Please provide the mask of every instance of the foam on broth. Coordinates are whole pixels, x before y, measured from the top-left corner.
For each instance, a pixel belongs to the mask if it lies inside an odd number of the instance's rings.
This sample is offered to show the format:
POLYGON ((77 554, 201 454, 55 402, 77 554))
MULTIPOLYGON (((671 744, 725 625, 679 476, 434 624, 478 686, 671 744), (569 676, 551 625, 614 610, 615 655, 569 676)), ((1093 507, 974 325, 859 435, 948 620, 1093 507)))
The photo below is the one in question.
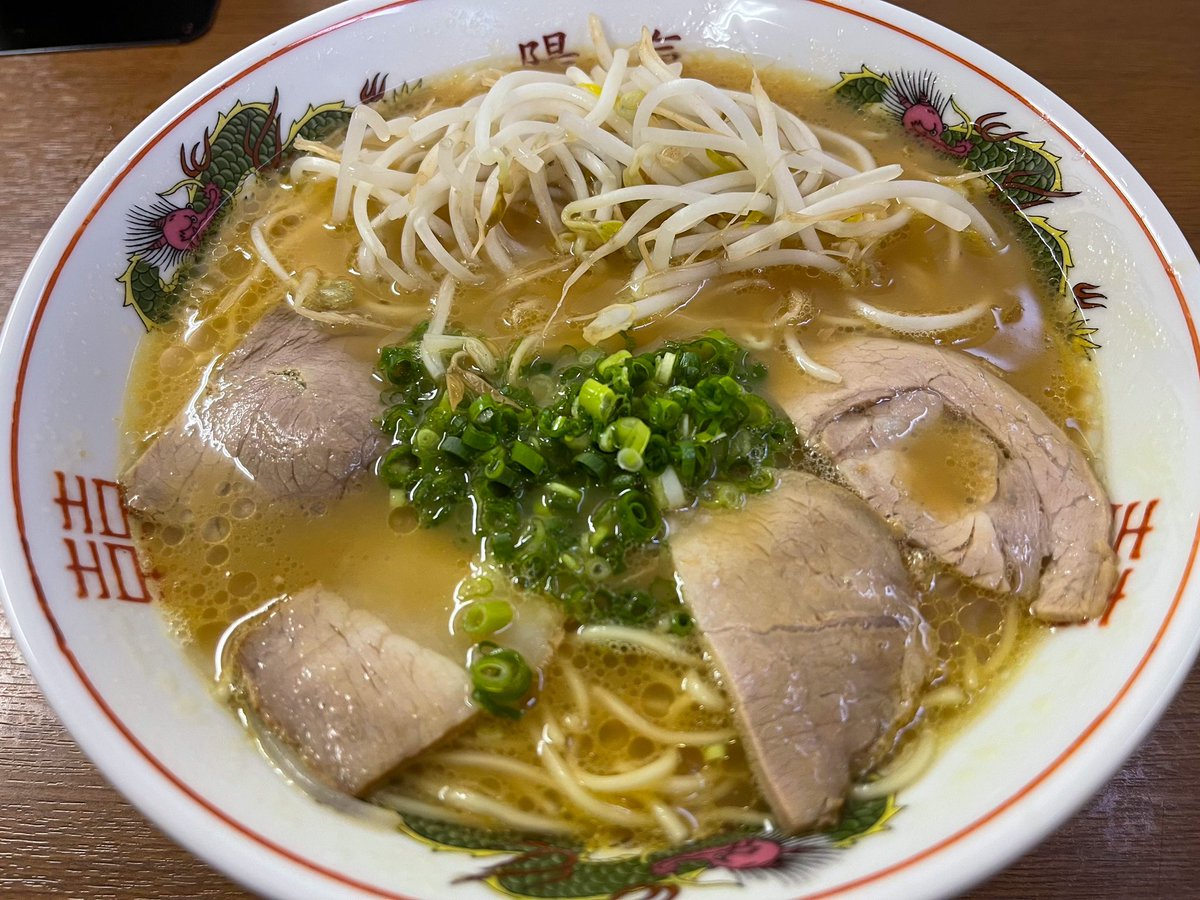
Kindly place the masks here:
MULTIPOLYGON (((796 314, 805 348, 819 356, 821 345, 857 326, 851 303, 856 299, 901 313, 943 313, 984 299, 992 311, 967 328, 917 338, 953 345, 993 362, 1005 378, 1086 446, 1088 433, 1097 428, 1094 373, 1085 356, 1065 336, 1070 309, 1052 286, 1039 281, 1007 215, 980 196, 975 200, 1007 244, 996 254, 917 215, 907 228, 883 241, 852 283, 833 275, 807 271, 723 278, 709 285, 685 310, 633 330, 639 347, 720 326, 770 366, 767 395, 805 378, 782 348, 767 343, 766 324, 786 309, 796 289, 810 299, 796 314)), ((202 666, 211 667, 214 647, 231 623, 274 598, 318 580, 430 648, 462 659, 470 643, 451 631, 455 587, 469 572, 475 547, 448 528, 412 531, 389 517, 388 489, 371 478, 320 516, 257 507, 241 483, 224 482, 179 525, 140 524, 139 545, 170 626, 202 666)), ((130 459, 189 402, 220 355, 232 349, 263 312, 280 302, 284 289, 256 259, 248 234, 250 223, 267 213, 277 214, 268 235, 283 265, 351 278, 360 298, 405 305, 396 325, 415 324, 428 315, 428 296, 396 297, 384 283, 353 274, 353 229, 327 225, 332 185, 262 183, 227 216, 186 283, 177 320, 149 333, 137 351, 129 385, 125 425, 130 459)), ((728 705, 698 709, 678 702, 689 667, 629 648, 622 651, 570 644, 546 669, 538 705, 561 730, 561 738, 598 773, 633 769, 661 750, 592 700, 582 712, 575 676, 600 687, 663 728, 685 730, 732 728, 728 705)), ((940 668, 932 688, 949 687, 896 739, 899 746, 923 728, 944 741, 1008 675, 1044 631, 1014 600, 967 587, 911 552, 924 612, 938 643, 940 668)), ((550 812, 555 800, 542 785, 445 762, 482 749, 528 765, 538 765, 528 719, 514 722, 481 714, 399 775, 390 788, 432 804, 444 784, 498 798, 533 815, 550 812)), ((795 74, 767 69, 759 73, 772 97, 814 123, 837 129, 868 145, 879 161, 940 174, 957 174, 957 165, 904 137, 894 125, 842 106, 795 74)), ((459 290, 453 319, 464 330, 489 336, 503 349, 548 318, 572 263, 568 258, 559 269, 512 289, 501 280, 459 290)), ((700 835, 733 824, 760 823, 767 813, 736 741, 719 752, 687 748, 675 776, 722 786, 718 806, 693 806, 686 791, 676 798, 700 835)), ((950 425, 909 445, 905 478, 914 490, 930 489, 946 512, 974 501, 971 435, 950 425)), ((627 278, 629 263, 611 257, 573 288, 565 314, 576 315, 606 306, 627 278)), ((569 810, 565 818, 596 846, 653 841, 656 828, 604 824, 569 810)), ((716 84, 745 88, 750 71, 742 59, 704 54, 686 60, 716 84)), ((438 104, 459 102, 479 87, 470 74, 445 78, 431 89, 438 104)), ((364 378, 373 362, 374 338, 361 342, 364 378)))

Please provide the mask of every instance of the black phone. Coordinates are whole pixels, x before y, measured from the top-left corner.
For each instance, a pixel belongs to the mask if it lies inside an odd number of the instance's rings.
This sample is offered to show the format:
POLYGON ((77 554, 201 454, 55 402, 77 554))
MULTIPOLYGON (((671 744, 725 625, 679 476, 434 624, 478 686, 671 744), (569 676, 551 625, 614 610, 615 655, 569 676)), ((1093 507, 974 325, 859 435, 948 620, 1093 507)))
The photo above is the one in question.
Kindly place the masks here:
POLYGON ((6 0, 0 7, 0 55, 154 44, 183 43, 199 37, 210 27, 215 16, 218 0, 167 0, 163 2, 120 0, 98 0, 78 6, 40 0, 6 0))

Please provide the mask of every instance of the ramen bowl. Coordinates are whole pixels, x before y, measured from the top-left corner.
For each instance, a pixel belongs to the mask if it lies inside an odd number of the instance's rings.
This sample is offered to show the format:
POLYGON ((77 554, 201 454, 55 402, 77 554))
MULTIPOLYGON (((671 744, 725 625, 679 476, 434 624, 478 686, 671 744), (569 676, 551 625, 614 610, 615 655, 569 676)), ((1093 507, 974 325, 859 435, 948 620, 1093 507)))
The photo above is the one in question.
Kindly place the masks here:
POLYGON ((202 182, 237 195, 249 174, 280 159, 296 136, 335 127, 362 98, 420 92, 429 75, 486 58, 528 65, 568 57, 587 43, 586 18, 531 0, 454 5, 420 2, 350 2, 297 23, 241 52, 176 95, 131 133, 84 184, 44 241, 12 305, 0 350, 0 390, 12 403, 0 560, 8 615, 27 659, 57 713, 99 768, 143 812, 180 843, 255 891, 282 897, 413 897, 744 896, 737 884, 752 878, 756 898, 951 895, 1007 863, 1055 828, 1109 777, 1145 735, 1190 667, 1200 641, 1200 599, 1193 575, 1200 487, 1189 466, 1200 453, 1200 350, 1192 315, 1200 296, 1200 268, 1175 224, 1138 174, 1100 134, 1050 92, 994 55, 927 21, 880 3, 663 2, 646 22, 644 3, 606 3, 604 21, 615 44, 632 43, 646 24, 663 55, 704 47, 725 48, 801 70, 854 106, 876 108, 892 80, 914 75, 954 105, 898 110, 888 127, 912 130, 923 115, 925 139, 970 163, 986 150, 1022 155, 1021 177, 1005 186, 1012 200, 1027 203, 1078 313, 1073 336, 1097 361, 1106 431, 1098 454, 1115 508, 1113 542, 1120 559, 1118 588, 1102 620, 1063 628, 1036 646, 1001 692, 948 743, 916 784, 863 808, 820 847, 776 836, 731 835, 648 855, 502 843, 485 846, 462 832, 371 822, 325 807, 279 775, 216 696, 210 676, 169 635, 137 560, 117 478, 126 377, 139 338, 171 308, 178 274, 212 219, 202 182))

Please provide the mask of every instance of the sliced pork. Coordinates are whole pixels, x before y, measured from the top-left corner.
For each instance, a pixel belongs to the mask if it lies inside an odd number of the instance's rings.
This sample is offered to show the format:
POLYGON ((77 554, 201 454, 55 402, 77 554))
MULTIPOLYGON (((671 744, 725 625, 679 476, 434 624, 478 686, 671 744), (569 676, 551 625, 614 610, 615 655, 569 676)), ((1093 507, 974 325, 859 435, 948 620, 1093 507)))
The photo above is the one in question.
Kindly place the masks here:
POLYGON ((1040 409, 973 358, 958 352, 892 339, 860 336, 841 341, 820 354, 820 361, 843 375, 841 385, 798 384, 777 398, 804 437, 832 460, 844 480, 911 542, 924 547, 969 580, 986 589, 1014 592, 1030 599, 1032 612, 1047 621, 1066 622, 1096 617, 1103 612, 1116 577, 1115 556, 1108 543, 1112 513, 1107 495, 1083 453, 1040 409), (905 453, 911 442, 929 429, 965 426, 974 436, 971 449, 959 464, 970 466, 977 488, 964 504, 940 509, 905 484, 905 453))
POLYGON ((752 498, 737 512, 699 512, 673 520, 670 547, 685 599, 721 671, 735 708, 740 732, 766 798, 783 829, 800 830, 835 823, 850 783, 876 764, 895 732, 915 711, 915 699, 933 664, 910 580, 888 527, 858 498, 845 489, 802 472, 787 471, 776 490, 752 498))
MULTIPOLYGON (((464 664, 425 647, 392 630, 373 613, 353 609, 340 597, 316 584, 278 602, 263 621, 246 634, 236 650, 236 663, 247 699, 269 727, 297 751, 317 778, 340 790, 358 796, 401 763, 470 718, 477 709, 470 703, 471 683, 464 664)), ((548 603, 532 600, 518 609, 515 622, 497 642, 523 649, 530 666, 543 666, 561 639, 562 619, 548 603)))
POLYGON ((252 480, 261 497, 268 502, 287 499, 309 506, 340 497, 356 474, 370 466, 382 446, 382 435, 372 421, 380 411, 378 386, 372 381, 369 365, 351 351, 352 338, 332 334, 305 318, 282 308, 265 316, 209 378, 201 394, 148 448, 123 477, 129 506, 154 517, 168 517, 190 507, 193 490, 214 490, 221 481, 244 476, 252 480))

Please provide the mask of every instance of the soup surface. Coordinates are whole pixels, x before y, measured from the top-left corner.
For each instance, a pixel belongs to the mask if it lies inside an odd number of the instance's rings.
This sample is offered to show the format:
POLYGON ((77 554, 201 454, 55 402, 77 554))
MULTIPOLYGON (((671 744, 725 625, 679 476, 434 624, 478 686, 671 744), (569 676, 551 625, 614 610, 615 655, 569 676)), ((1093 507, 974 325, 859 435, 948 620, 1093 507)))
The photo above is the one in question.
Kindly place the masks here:
MULTIPOLYGON (((517 720, 480 713, 396 773, 369 798, 412 815, 579 837, 591 846, 656 845, 736 827, 770 827, 771 813, 745 759, 723 683, 699 634, 648 638, 570 624, 564 642, 539 676, 535 705, 517 720), (571 795, 547 765, 581 776, 587 790, 571 795)), ((981 179, 962 186, 1001 238, 997 249, 917 213, 906 226, 849 255, 840 273, 779 266, 712 277, 687 304, 628 331, 635 352, 719 328, 768 368, 760 393, 770 401, 807 381, 781 334, 789 328, 813 357, 848 333, 880 330, 861 314, 859 303, 901 315, 934 316, 982 303, 987 310, 963 326, 909 336, 974 355, 1041 408, 1085 449, 1097 428, 1094 375, 1087 356, 1067 338, 1072 307, 1036 274, 1019 235, 1023 222, 989 198, 981 179)), ((476 641, 454 623, 485 582, 491 596, 521 600, 503 572, 480 558, 479 543, 461 523, 420 528, 380 480, 367 476, 344 498, 314 512, 263 504, 247 481, 217 478, 208 494, 176 522, 140 521, 139 545, 169 624, 199 665, 212 670, 232 626, 276 599, 318 582, 422 645, 465 661, 476 641)), ((131 461, 197 397, 214 366, 266 312, 284 303, 289 289, 263 262, 251 230, 257 224, 283 267, 351 285, 355 310, 390 325, 391 331, 364 332, 357 346, 364 378, 370 378, 379 348, 430 317, 430 291, 401 291, 385 276, 360 271, 354 227, 330 224, 333 181, 289 178, 285 170, 246 188, 190 270, 175 319, 145 336, 132 369, 125 426, 131 461)), ((917 715, 895 736, 893 759, 881 771, 900 770, 921 743, 946 741, 1044 633, 1020 599, 968 586, 923 551, 904 546, 938 663, 917 715)), ((538 354, 551 360, 560 346, 584 347, 579 318, 607 306, 629 279, 633 263, 619 252, 596 264, 559 303, 575 258, 563 253, 530 277, 489 276, 482 284, 460 286, 451 316, 455 330, 487 338, 504 357, 525 337, 552 325, 538 354)), ((989 462, 975 431, 952 419, 901 439, 897 484, 947 518, 979 505, 989 462)), ((845 135, 869 149, 877 165, 898 164, 915 177, 957 177, 960 165, 907 137, 892 123, 845 107, 795 74, 769 69, 758 72, 771 98, 813 124, 845 135)), ((491 74, 468 71, 440 80, 407 101, 413 111, 452 106, 479 92, 491 74)), ((741 59, 697 53, 684 64, 715 84, 746 90, 752 72, 741 59)), ((508 231, 529 242, 542 241, 536 208, 506 211, 508 231)), ((795 464, 832 475, 823 460, 801 453, 795 464)))

